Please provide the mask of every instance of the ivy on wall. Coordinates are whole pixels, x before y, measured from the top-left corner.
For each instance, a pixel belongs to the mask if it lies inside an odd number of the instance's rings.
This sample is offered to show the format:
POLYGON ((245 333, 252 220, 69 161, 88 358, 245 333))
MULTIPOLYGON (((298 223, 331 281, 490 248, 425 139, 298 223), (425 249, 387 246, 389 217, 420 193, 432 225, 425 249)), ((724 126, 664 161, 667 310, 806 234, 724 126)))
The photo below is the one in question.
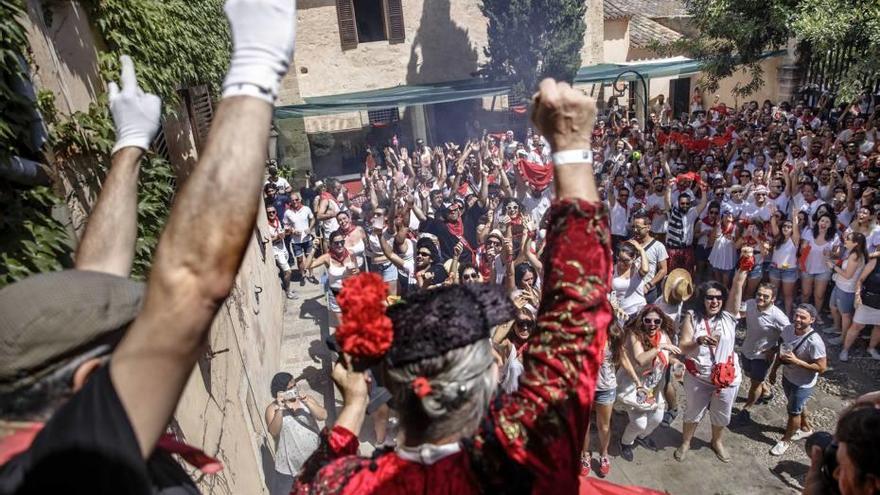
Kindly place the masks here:
MULTIPOLYGON (((82 0, 96 33, 104 40, 107 50, 98 54, 100 74, 105 81, 118 80, 120 55, 127 54, 134 59, 140 87, 161 96, 167 115, 176 105, 178 89, 197 83, 207 84, 213 93, 217 94, 228 64, 230 37, 222 8, 224 0, 82 0)), ((70 264, 70 250, 63 226, 51 216, 52 207, 62 201, 47 188, 22 188, 0 181, 0 207, 4 213, 0 219, 0 263, 0 286, 40 271, 55 270, 70 264), (10 229, 17 231, 14 236, 6 236, 10 229)), ((94 168, 86 179, 96 186, 110 167, 109 152, 113 145, 114 131, 104 94, 87 111, 60 118, 55 111, 51 94, 39 93, 38 105, 49 126, 49 144, 56 159, 53 167, 60 167, 79 158, 85 158, 94 168)), ((32 104, 10 89, 9 80, 16 75, 16 65, 10 62, 26 54, 26 37, 18 19, 23 13, 22 0, 0 0, 0 58, 3 78, 0 82, 0 158, 16 153, 29 124, 23 116, 28 115, 32 104)), ((138 237, 133 275, 141 279, 148 274, 153 251, 168 214, 174 191, 174 173, 166 159, 150 152, 142 163, 138 203, 138 237)), ((95 193, 98 187, 89 187, 95 193)))

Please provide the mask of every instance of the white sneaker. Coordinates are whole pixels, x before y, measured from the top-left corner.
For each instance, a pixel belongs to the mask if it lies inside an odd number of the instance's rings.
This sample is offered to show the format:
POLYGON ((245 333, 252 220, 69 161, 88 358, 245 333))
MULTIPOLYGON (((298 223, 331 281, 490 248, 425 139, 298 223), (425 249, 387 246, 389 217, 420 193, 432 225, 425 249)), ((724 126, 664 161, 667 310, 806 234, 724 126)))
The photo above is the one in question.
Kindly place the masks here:
POLYGON ((829 344, 834 345, 839 345, 843 343, 843 339, 839 334, 835 336, 826 337, 826 340, 829 344))
POLYGON ((774 456, 781 456, 787 451, 791 444, 791 442, 789 441, 780 440, 770 450, 770 454, 774 456))
POLYGON ((868 350, 868 354, 875 360, 876 360, 880 361, 880 352, 873 348, 869 348, 868 350))
POLYGON ((839 360, 842 362, 848 362, 849 360, 849 352, 846 350, 842 350, 839 354, 839 360))
POLYGON ((813 430, 806 431, 799 429, 792 435, 791 442, 792 440, 792 442, 807 438, 808 437, 814 433, 813 430))

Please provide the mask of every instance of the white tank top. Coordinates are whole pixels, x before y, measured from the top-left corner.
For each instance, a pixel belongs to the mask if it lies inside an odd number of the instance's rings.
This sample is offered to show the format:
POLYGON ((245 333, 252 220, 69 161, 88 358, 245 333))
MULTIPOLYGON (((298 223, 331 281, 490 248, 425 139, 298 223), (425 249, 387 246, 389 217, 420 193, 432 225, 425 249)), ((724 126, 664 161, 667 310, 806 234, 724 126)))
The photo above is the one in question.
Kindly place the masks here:
POLYGON ((772 257, 772 262, 778 269, 787 269, 796 268, 797 264, 797 250, 795 245, 791 238, 785 240, 781 246, 775 248, 772 257))
POLYGON ((331 289, 341 289, 343 280, 345 276, 348 265, 351 263, 348 259, 344 266, 337 265, 331 260, 328 265, 327 273, 328 277, 328 284, 331 289))

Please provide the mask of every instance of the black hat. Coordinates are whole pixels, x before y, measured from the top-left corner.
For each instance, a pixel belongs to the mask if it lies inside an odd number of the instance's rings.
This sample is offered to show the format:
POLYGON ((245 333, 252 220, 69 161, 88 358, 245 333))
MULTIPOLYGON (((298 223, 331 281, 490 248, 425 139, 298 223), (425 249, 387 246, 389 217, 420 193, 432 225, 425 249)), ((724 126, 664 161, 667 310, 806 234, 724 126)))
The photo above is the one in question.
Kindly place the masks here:
POLYGON ((394 334, 393 343, 386 356, 390 367, 397 367, 426 358, 440 356, 451 350, 459 348, 489 337, 493 327, 515 318, 514 306, 503 290, 498 286, 454 285, 433 290, 421 291, 388 308, 387 313, 392 321, 394 334))

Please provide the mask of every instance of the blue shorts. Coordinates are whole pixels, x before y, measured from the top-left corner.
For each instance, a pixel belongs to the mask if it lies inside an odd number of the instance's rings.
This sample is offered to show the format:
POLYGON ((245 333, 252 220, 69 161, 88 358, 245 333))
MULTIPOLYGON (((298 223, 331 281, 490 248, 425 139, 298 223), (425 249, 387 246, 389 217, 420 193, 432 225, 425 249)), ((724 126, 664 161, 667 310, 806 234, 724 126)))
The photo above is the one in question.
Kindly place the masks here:
POLYGON ((604 405, 610 405, 614 403, 616 398, 616 389, 612 389, 604 390, 596 389, 594 397, 594 403, 604 405))
POLYGON ((782 282, 791 283, 797 281, 798 277, 798 272, 797 268, 789 268, 785 269, 779 268, 775 265, 771 265, 769 271, 769 278, 772 280, 781 280, 782 282))
POLYGON ((801 276, 806 279, 814 279, 817 281, 830 281, 833 271, 829 270, 818 274, 801 273, 801 276))
POLYGON ((396 266, 389 261, 384 263, 372 264, 371 270, 381 275, 384 282, 393 282, 398 280, 398 271, 396 266))
POLYGON ((855 293, 849 293, 842 290, 835 286, 832 292, 830 302, 830 307, 836 307, 840 313, 853 314, 855 310, 854 302, 855 298, 855 293))
POLYGON ((787 411, 790 416, 796 416, 801 414, 807 401, 810 397, 814 388, 815 387, 799 387, 793 384, 783 377, 783 389, 788 402, 787 403, 787 411))
POLYGON ((741 354, 740 355, 740 360, 743 373, 753 381, 761 382, 765 380, 769 372, 770 362, 763 358, 750 359, 741 354))
POLYGON ((310 234, 303 242, 299 243, 291 242, 290 244, 294 257, 299 258, 303 256, 311 254, 312 250, 312 237, 310 234))
POLYGON ((765 264, 761 263, 755 265, 748 275, 748 279, 758 279, 762 278, 765 271, 765 264))

